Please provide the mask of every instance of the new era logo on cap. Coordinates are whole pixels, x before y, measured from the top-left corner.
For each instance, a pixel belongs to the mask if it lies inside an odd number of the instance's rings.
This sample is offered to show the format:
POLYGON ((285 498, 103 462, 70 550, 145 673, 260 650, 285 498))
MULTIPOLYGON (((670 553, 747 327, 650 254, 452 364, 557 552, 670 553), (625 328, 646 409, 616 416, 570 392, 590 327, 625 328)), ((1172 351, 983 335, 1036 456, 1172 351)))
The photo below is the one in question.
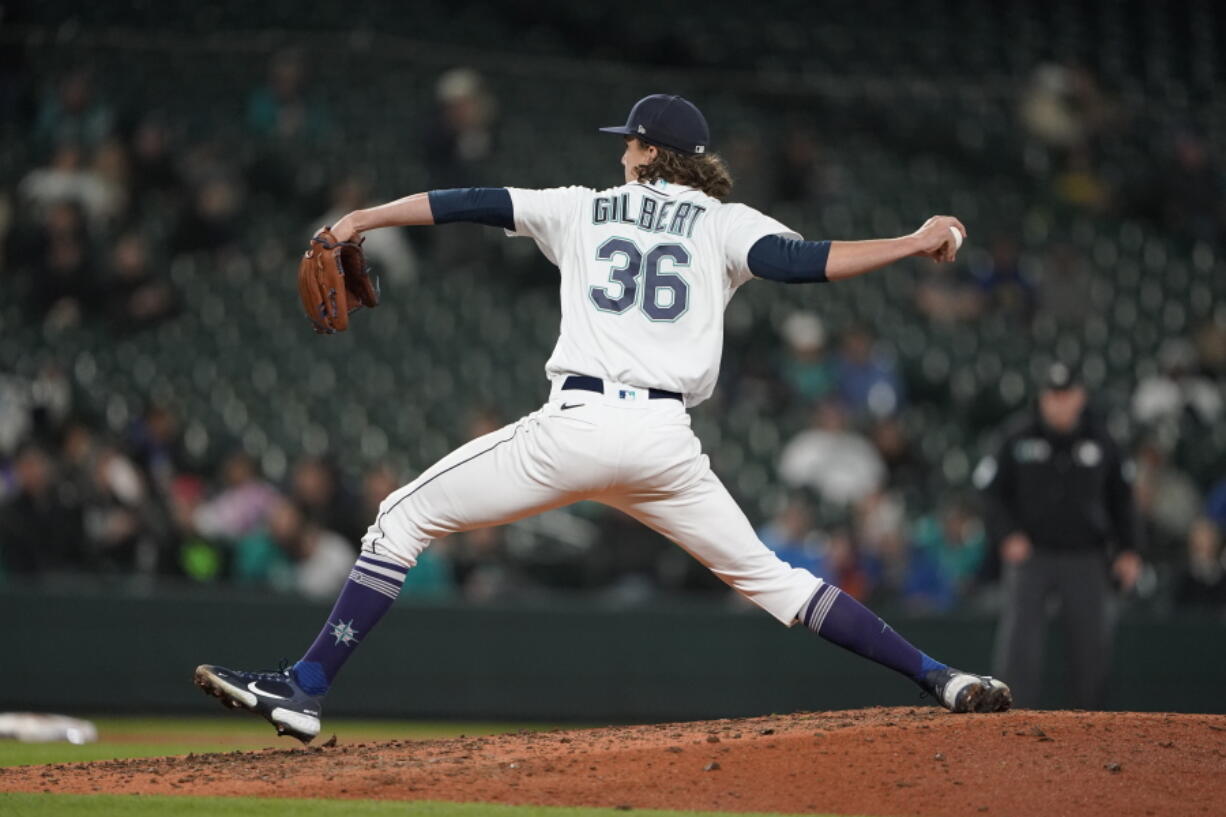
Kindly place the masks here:
POLYGON ((631 110, 625 125, 600 128, 603 132, 639 136, 643 141, 689 155, 704 154, 710 141, 709 129, 704 116, 694 104, 678 95, 653 94, 638 101, 631 110))

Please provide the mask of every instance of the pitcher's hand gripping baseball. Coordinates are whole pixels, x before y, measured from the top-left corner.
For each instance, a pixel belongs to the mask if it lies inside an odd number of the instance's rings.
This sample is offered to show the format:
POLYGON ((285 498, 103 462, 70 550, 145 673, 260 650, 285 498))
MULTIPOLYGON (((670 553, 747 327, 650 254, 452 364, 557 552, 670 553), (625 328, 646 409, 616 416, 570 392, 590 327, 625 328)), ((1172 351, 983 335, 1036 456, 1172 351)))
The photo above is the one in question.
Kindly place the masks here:
POLYGON ((339 241, 326 226, 314 236, 300 262, 298 273, 298 286, 300 298, 307 316, 311 321, 315 332, 329 334, 347 330, 349 313, 364 306, 371 308, 379 305, 380 293, 378 280, 366 263, 362 249, 362 237, 349 241, 339 241))

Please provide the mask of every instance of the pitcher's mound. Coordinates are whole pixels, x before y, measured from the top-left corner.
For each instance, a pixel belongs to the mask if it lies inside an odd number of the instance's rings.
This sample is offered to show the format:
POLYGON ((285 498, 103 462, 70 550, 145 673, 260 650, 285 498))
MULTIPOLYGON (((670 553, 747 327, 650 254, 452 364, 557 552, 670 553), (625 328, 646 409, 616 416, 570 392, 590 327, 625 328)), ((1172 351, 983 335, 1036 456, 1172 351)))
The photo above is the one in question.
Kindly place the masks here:
POLYGON ((670 809, 952 817, 990 815, 1105 815, 1220 814, 1226 799, 1226 716, 1204 715, 1019 711, 985 715, 953 715, 934 708, 878 708, 690 723, 562 731, 428 741, 398 741, 289 749, 6 769, 0 776, 0 790, 464 801, 670 809))

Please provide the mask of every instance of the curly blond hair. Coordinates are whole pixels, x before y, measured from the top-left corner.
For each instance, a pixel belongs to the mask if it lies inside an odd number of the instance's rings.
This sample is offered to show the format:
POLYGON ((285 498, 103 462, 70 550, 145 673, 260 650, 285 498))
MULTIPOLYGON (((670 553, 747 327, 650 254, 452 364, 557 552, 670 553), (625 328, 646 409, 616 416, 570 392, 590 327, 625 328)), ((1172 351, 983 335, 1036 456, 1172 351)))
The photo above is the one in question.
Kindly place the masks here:
MULTIPOLYGON (((711 197, 722 200, 730 194, 733 184, 731 174, 722 158, 717 154, 688 155, 656 145, 657 155, 650 163, 638 165, 635 169, 638 181, 649 182, 659 180, 686 185, 699 189, 711 197)), ((643 147, 650 144, 634 139, 643 147)))

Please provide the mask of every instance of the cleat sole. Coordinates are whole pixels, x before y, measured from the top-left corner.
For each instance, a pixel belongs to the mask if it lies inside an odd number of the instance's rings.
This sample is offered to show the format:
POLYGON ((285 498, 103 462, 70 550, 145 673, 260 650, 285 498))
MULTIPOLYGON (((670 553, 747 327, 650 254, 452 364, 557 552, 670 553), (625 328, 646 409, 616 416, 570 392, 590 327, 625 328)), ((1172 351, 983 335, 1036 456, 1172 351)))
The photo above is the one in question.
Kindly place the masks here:
POLYGON ((993 678, 986 678, 985 683, 987 688, 986 692, 980 699, 976 712, 1003 712, 1011 708, 1013 702, 1010 688, 1005 683, 993 678))
POLYGON ((275 708, 267 712, 260 710, 256 696, 251 692, 228 683, 211 672, 206 664, 196 668, 193 682, 207 694, 218 699, 223 706, 230 709, 242 709, 265 718, 275 727, 278 736, 291 736, 308 745, 317 735, 320 729, 319 718, 281 708, 275 708))

